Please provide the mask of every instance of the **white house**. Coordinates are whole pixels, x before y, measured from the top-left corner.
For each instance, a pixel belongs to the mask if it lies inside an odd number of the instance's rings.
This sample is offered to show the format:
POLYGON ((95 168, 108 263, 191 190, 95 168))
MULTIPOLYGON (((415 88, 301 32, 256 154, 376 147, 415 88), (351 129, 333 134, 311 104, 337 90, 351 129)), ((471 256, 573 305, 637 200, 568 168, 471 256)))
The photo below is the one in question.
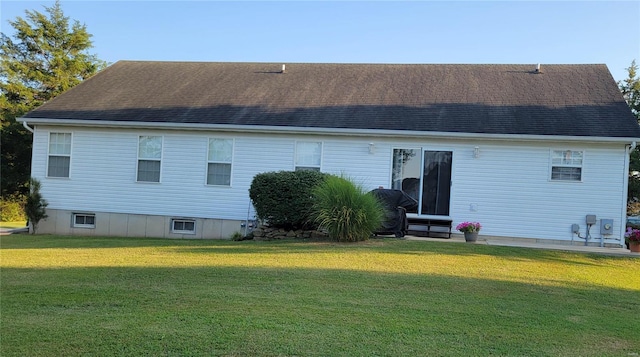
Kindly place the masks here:
POLYGON ((419 64, 296 64, 163 62, 120 61, 20 119, 34 132, 32 175, 42 181, 42 193, 48 201, 48 220, 41 222, 39 232, 62 234, 202 238, 225 238, 241 228, 253 214, 247 189, 256 173, 284 170, 311 169, 349 176, 369 188, 381 186, 402 189, 420 201, 419 208, 408 215, 414 220, 438 219, 446 222, 479 221, 484 226, 480 235, 547 240, 592 244, 623 245, 629 154, 640 136, 639 127, 605 65, 441 65, 419 64))

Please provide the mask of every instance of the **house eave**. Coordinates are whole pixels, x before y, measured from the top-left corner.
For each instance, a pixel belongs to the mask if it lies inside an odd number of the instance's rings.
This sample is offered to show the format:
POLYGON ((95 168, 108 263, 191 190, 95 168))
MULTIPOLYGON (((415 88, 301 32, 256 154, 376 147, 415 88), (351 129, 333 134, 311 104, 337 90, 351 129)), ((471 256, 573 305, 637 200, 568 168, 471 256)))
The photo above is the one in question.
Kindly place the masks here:
POLYGON ((107 128, 154 129, 177 130, 196 130, 255 133, 283 134, 326 135, 367 137, 412 138, 473 139, 520 141, 555 141, 578 142, 618 143, 633 143, 640 140, 638 137, 610 137, 588 136, 544 135, 479 133, 399 130, 366 129, 278 126, 213 124, 191 123, 154 122, 114 121, 99 121, 72 119, 28 118, 17 118, 24 125, 42 125, 107 128))

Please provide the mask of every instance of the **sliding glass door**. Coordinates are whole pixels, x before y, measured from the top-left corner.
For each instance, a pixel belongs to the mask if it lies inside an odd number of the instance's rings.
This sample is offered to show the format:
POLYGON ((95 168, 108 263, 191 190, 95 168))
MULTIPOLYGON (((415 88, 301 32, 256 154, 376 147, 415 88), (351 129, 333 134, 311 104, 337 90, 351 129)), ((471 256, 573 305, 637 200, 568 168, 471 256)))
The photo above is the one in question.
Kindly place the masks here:
POLYGON ((452 157, 452 151, 435 151, 416 149, 394 149, 392 169, 392 188, 401 190, 418 201, 418 206, 415 210, 407 212, 420 215, 449 216, 452 157))

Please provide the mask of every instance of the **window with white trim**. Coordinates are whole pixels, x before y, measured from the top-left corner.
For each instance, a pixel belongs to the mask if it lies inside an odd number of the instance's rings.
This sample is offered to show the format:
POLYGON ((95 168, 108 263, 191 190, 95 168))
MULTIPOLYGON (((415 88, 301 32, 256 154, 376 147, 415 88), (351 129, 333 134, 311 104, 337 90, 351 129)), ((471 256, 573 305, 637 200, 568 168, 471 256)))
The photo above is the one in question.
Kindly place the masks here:
POLYGON ((230 186, 231 184, 231 177, 234 141, 230 139, 210 138, 208 146, 207 179, 207 185, 230 186))
POLYGON ((49 139, 48 158, 47 177, 57 177, 68 178, 70 170, 71 145, 72 135, 71 133, 50 133, 49 139))
POLYGON ((73 213, 72 218, 72 226, 75 228, 95 228, 95 214, 87 213, 73 213))
POLYGON ((295 171, 302 170, 306 170, 321 171, 322 142, 314 142, 298 141, 296 143, 295 166, 295 171))
POLYGON ((172 233, 187 234, 195 234, 195 228, 196 224, 195 220, 189 219, 171 219, 171 229, 172 233))
POLYGON ((160 182, 160 178, 162 154, 162 148, 163 140, 162 136, 139 136, 137 173, 137 182, 160 182))
POLYGON ((567 150, 552 150, 551 157, 551 180, 556 181, 569 181, 578 182, 582 180, 583 155, 584 156, 583 151, 567 150))

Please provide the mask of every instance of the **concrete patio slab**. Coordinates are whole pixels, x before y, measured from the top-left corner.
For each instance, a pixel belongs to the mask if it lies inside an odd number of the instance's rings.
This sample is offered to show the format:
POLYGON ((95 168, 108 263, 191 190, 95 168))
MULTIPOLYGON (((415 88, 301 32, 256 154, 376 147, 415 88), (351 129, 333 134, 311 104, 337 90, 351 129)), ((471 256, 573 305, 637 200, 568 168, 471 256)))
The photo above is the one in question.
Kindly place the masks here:
POLYGON ((410 240, 418 240, 440 242, 445 242, 471 244, 501 246, 517 247, 539 249, 555 250, 570 251, 608 255, 621 256, 626 256, 640 258, 640 253, 633 253, 629 250, 625 248, 615 247, 607 247, 589 246, 574 244, 545 243, 538 240, 530 242, 520 239, 499 238, 495 237, 484 239, 479 239, 478 241, 471 243, 466 242, 463 237, 441 238, 435 238, 411 236, 406 236, 405 239, 410 240))

